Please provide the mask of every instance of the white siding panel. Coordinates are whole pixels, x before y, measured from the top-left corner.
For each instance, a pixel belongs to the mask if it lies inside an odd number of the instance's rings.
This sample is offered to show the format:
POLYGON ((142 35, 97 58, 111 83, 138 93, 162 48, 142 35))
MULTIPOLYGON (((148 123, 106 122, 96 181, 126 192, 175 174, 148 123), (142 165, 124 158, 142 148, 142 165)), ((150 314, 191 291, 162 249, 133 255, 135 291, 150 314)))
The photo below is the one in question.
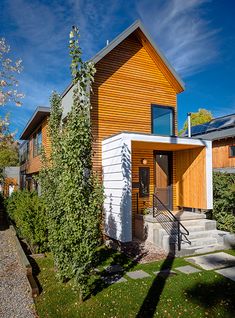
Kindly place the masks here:
POLYGON ((110 166, 119 164, 120 166, 120 172, 121 170, 122 158, 121 153, 121 151, 119 156, 117 156, 108 158, 102 159, 102 165, 105 166, 110 166))
POLYGON ((124 177, 123 178, 123 173, 119 171, 117 172, 103 173, 103 180, 106 181, 123 181, 124 177))
POLYGON ((104 191, 105 195, 104 210, 105 216, 104 218, 106 234, 112 238, 119 240, 123 242, 127 242, 132 240, 132 234, 131 195, 131 142, 125 141, 122 139, 122 135, 118 135, 107 139, 102 142, 102 156, 103 178, 104 191))
POLYGON ((119 164, 108 166, 103 166, 103 175, 110 173, 120 172, 120 164, 118 163, 119 164))
POLYGON ((103 181, 104 188, 107 189, 105 188, 114 189, 123 189, 124 185, 124 181, 103 181))

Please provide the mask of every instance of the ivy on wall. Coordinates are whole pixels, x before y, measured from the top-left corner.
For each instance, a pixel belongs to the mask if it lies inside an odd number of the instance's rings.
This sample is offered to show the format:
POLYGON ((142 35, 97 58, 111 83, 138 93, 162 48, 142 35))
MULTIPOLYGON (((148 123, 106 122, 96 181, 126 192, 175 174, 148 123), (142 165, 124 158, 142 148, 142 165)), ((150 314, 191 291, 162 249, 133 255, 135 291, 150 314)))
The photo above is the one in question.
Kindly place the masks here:
POLYGON ((81 51, 78 40, 79 34, 77 27, 73 27, 70 36, 69 50, 72 59, 71 66, 71 71, 73 82, 73 102, 71 110, 67 115, 66 121, 62 125, 62 116, 61 99, 58 94, 53 93, 51 99, 51 113, 49 121, 49 136, 51 144, 51 150, 50 159, 43 153, 43 167, 39 176, 42 188, 42 195, 47 202, 48 232, 49 244, 54 256, 55 263, 59 277, 63 280, 75 278, 82 300, 89 290, 88 283, 90 271, 94 262, 97 248, 101 241, 101 235, 100 228, 103 198, 103 190, 99 183, 98 179, 92 170, 92 137, 90 115, 91 106, 90 98, 92 83, 94 79, 95 69, 92 62, 82 62, 81 51))

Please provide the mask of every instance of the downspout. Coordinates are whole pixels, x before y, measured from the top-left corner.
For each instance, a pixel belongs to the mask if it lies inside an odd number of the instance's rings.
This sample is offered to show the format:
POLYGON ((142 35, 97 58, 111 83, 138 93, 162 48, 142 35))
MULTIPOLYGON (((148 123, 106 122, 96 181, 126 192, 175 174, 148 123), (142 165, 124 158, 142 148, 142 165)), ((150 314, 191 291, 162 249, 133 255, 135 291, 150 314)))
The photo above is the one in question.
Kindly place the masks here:
POLYGON ((191 113, 189 113, 191 112, 187 113, 188 127, 188 137, 191 138, 191 113))

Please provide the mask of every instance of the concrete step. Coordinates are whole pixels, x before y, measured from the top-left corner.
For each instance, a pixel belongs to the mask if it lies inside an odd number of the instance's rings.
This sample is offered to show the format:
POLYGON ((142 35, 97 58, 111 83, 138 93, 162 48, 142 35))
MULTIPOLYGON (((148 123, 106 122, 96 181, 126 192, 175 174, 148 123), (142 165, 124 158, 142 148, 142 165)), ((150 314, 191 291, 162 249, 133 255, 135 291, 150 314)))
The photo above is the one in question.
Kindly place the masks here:
POLYGON ((182 247, 182 249, 180 251, 176 250, 175 255, 181 257, 188 256, 196 254, 201 254, 208 253, 225 249, 227 248, 223 245, 217 244, 211 244, 213 245, 203 246, 198 246, 188 247, 186 248, 182 247))
MULTIPOLYGON (((181 225, 182 223, 184 227, 189 230, 190 228, 197 227, 199 226, 204 228, 206 230, 212 230, 216 229, 216 221, 214 220, 203 219, 199 219, 197 220, 189 220, 181 221, 181 225)), ((171 222, 167 221, 169 222, 165 222, 157 223, 159 222, 154 223, 154 227, 156 228, 160 228, 165 229, 169 232, 172 230, 177 229, 178 225, 178 222, 171 222)))
POLYGON ((190 244, 187 242, 182 242, 181 245, 183 249, 183 247, 187 247, 191 246, 189 247, 202 246, 207 246, 215 244, 215 245, 219 243, 218 242, 216 238, 210 237, 203 237, 205 238, 201 237, 203 238, 198 238, 192 239, 190 240, 190 244))

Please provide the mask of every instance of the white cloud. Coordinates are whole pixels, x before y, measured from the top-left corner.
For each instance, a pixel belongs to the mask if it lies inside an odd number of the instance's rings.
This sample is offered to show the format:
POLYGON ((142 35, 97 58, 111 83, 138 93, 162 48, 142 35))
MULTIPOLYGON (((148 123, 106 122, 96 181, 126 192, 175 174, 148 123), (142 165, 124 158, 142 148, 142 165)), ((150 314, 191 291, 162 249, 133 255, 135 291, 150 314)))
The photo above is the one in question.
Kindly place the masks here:
POLYGON ((201 70, 206 65, 212 62, 218 56, 218 50, 216 41, 216 37, 218 30, 211 29, 211 24, 206 18, 203 11, 203 5, 209 2, 206 0, 184 0, 154 1, 148 0, 146 1, 139 1, 137 5, 137 12, 150 31, 157 44, 160 46, 172 65, 183 77, 192 75, 201 70))

